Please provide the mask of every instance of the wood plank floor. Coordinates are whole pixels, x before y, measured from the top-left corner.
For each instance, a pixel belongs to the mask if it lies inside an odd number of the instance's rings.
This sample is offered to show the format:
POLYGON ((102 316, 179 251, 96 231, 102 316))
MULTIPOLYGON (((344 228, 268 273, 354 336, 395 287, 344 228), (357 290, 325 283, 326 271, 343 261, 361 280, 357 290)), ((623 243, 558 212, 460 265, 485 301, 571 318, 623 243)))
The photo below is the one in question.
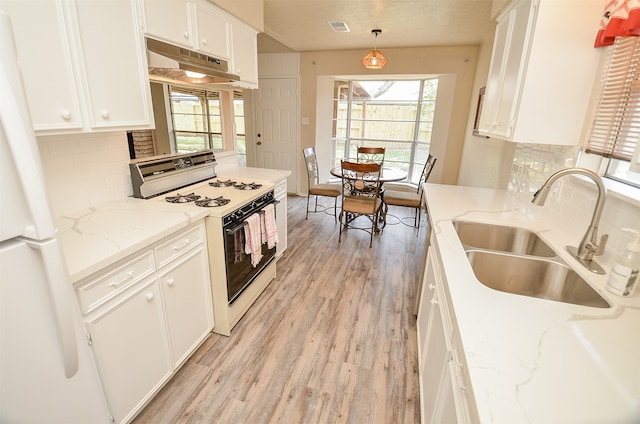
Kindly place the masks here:
MULTIPOLYGON (((418 423, 420 419, 419 392, 415 318, 413 310, 427 233, 423 216, 420 232, 407 224, 412 224, 412 218, 404 218, 405 226, 393 215, 383 233, 375 236, 372 249, 368 248, 369 236, 365 231, 348 230, 338 245, 339 226, 328 212, 313 213, 305 220, 306 197, 289 197, 289 228, 288 249, 278 263, 277 276, 234 329, 230 337, 212 334, 174 377, 136 418, 135 423, 306 423, 418 423)), ((412 209, 391 207, 389 212, 400 217, 412 217, 412 209)))

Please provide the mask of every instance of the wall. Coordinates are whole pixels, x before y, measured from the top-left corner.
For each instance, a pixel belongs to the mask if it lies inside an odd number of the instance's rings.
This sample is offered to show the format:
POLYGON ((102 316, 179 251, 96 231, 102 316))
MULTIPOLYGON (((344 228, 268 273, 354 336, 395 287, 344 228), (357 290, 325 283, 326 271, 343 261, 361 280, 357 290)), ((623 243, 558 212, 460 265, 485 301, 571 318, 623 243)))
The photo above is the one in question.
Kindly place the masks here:
POLYGON ((133 194, 129 168, 129 155, 126 132, 103 133, 86 135, 73 135, 38 137, 38 142, 54 216, 58 216, 86 209, 108 202, 123 199, 133 194))
MULTIPOLYGON (((477 59, 478 46, 461 46, 457 47, 393 48, 383 50, 390 62, 382 69, 377 71, 364 69, 360 60, 367 51, 357 50, 306 52, 300 53, 301 88, 300 95, 301 103, 300 116, 310 122, 301 126, 301 148, 316 146, 316 150, 324 150, 323 146, 331 141, 326 136, 326 128, 330 128, 331 122, 318 122, 317 117, 327 115, 317 113, 320 98, 318 90, 326 85, 319 79, 332 76, 349 77, 365 76, 370 77, 391 78, 410 75, 417 78, 429 75, 448 75, 449 81, 453 81, 451 99, 451 112, 450 119, 443 119, 448 127, 442 134, 447 134, 446 139, 433 139, 432 144, 439 155, 438 160, 439 175, 434 171, 434 181, 449 184, 456 184, 471 94, 477 59), (316 134, 325 134, 320 138, 316 134)), ((300 165, 300 175, 306 175, 301 156, 300 165)), ((306 191, 306 182, 301 180, 301 190, 306 191)))
POLYGON ((509 181, 512 161, 516 144, 493 138, 478 137, 472 134, 476 114, 478 97, 480 88, 486 85, 492 50, 494 33, 491 31, 480 46, 478 54, 478 63, 473 86, 472 99, 468 113, 464 138, 464 144, 460 168, 457 181, 459 185, 505 189, 509 181))
POLYGON ((209 0, 209 2, 225 10, 232 15, 248 24, 260 32, 264 32, 264 0, 209 0))

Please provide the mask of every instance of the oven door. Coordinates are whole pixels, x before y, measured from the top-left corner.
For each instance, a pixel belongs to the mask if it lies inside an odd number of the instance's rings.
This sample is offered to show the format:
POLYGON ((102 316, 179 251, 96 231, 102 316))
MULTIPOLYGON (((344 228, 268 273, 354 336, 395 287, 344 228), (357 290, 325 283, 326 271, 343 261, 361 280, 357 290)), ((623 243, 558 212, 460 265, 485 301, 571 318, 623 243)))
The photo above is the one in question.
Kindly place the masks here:
POLYGON ((254 267, 251 263, 251 256, 245 253, 245 244, 244 221, 233 225, 225 226, 224 231, 225 258, 226 266, 228 297, 229 304, 233 303, 238 296, 245 290, 265 267, 274 259, 276 250, 275 246, 269 250, 266 243, 261 244, 262 260, 254 267))

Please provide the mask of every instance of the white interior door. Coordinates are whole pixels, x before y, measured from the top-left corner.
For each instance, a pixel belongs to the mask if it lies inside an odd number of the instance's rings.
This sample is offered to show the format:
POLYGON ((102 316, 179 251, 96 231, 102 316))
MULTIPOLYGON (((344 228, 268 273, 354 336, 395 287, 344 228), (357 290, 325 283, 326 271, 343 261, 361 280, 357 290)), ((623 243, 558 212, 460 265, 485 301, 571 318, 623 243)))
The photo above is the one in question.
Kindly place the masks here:
POLYGON ((292 172, 287 183, 287 191, 297 193, 298 175, 298 158, 300 154, 298 147, 298 85, 297 79, 293 78, 259 79, 259 88, 256 103, 256 152, 257 166, 272 169, 288 170, 292 172))

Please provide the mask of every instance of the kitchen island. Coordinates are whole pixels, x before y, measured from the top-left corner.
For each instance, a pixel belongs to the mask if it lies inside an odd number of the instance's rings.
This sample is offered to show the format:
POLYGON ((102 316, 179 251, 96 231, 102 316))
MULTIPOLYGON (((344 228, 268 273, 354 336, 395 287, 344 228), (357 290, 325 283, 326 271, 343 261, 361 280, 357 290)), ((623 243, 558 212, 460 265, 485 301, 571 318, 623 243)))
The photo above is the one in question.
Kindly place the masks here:
MULTIPOLYGON (((466 416, 464 420, 488 423, 532 423, 639 422, 640 412, 640 291, 631 298, 618 297, 605 290, 607 276, 592 274, 580 265, 562 248, 566 245, 576 245, 583 234, 568 234, 545 208, 532 205, 528 194, 481 188, 425 184, 425 197, 431 225, 431 244, 427 268, 431 267, 442 287, 430 283, 426 272, 418 316, 418 337, 421 366, 422 403, 441 409, 434 414, 446 417, 447 405, 456 403, 457 417, 466 416), (535 231, 546 242, 610 304, 611 308, 595 308, 506 293, 489 288, 477 280, 452 223, 454 219, 520 227, 535 231), (441 382, 433 394, 423 376, 429 372, 429 354, 434 332, 433 327, 440 321, 424 315, 429 309, 446 310, 442 320, 452 328, 444 361, 455 363, 445 388, 441 382), (453 392, 449 404, 442 393, 453 392), (439 304, 441 308, 432 308, 432 298, 439 304)), ((423 411, 423 422, 429 422, 428 417, 434 410, 423 411)))

